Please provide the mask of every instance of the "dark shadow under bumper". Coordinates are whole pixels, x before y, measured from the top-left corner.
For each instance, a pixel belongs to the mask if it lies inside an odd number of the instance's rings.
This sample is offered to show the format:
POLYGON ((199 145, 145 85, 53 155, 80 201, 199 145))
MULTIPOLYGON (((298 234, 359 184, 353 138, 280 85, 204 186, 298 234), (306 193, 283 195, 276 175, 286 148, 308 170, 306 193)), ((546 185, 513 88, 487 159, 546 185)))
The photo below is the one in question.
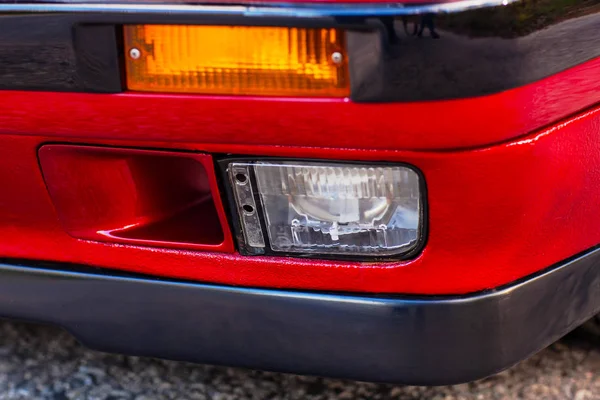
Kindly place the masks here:
POLYGON ((99 269, 76 269, 70 266, 26 265, 21 262, 0 263, 0 316, 58 325, 68 330, 87 346, 104 351, 206 363, 231 365, 278 371, 376 381, 430 385, 464 382, 487 376, 510 366, 545 347, 600 311, 600 250, 596 249, 576 257, 535 276, 493 291, 457 297, 371 296, 352 294, 332 294, 229 287, 195 283, 167 281, 145 277, 116 275, 99 269))

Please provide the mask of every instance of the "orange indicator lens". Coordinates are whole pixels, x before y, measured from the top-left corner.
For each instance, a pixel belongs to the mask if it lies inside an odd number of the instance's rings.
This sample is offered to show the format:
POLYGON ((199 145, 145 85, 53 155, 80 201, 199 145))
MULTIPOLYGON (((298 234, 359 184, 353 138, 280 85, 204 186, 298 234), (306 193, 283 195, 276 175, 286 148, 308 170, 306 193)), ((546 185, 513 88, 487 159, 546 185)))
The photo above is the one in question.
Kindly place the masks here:
POLYGON ((237 95, 309 96, 344 97, 350 94, 345 32, 335 29, 309 29, 301 28, 175 25, 130 25, 124 27, 127 88, 134 91, 195 93, 237 95))

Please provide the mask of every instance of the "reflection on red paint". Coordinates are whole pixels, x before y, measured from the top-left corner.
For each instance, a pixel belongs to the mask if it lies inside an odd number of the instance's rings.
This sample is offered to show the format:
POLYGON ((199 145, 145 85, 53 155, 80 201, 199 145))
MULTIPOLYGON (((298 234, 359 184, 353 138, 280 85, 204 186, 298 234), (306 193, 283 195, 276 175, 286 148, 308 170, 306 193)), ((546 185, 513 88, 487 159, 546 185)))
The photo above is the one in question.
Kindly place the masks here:
POLYGON ((3 91, 0 97, 0 129, 3 133, 32 134, 52 137, 56 140, 97 139, 143 142, 191 143, 231 145, 227 152, 235 152, 237 146, 264 145, 416 151, 481 147, 522 136, 600 102, 600 58, 588 62, 529 85, 488 96, 457 100, 414 103, 359 104, 339 99, 319 99, 133 94, 110 95, 3 91))

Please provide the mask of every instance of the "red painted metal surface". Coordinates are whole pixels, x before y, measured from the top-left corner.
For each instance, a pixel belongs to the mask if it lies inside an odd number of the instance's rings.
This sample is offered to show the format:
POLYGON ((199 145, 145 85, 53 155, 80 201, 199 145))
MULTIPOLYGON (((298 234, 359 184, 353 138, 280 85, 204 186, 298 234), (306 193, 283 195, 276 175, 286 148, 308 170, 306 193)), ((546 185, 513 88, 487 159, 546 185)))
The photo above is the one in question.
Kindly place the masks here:
POLYGON ((217 185, 211 156, 204 154, 88 146, 58 145, 44 145, 39 150, 40 164, 47 188, 62 226, 73 237, 83 239, 212 251, 234 252, 233 243, 217 185))
MULTIPOLYGON (((395 129, 382 134, 363 121, 364 113, 344 114, 353 121, 340 121, 337 114, 326 115, 327 103, 306 103, 307 118, 316 132, 310 130, 300 111, 286 125, 268 126, 261 117, 273 122, 287 105, 274 102, 256 102, 254 107, 263 111, 227 108, 225 101, 194 100, 190 98, 59 94, 3 93, 0 117, 0 197, 0 256, 80 263, 166 276, 237 285, 351 291, 442 294, 471 292, 500 285, 540 270, 600 243, 600 213, 596 210, 600 191, 600 109, 595 109, 549 128, 512 141, 471 150, 437 152, 382 150, 401 146, 406 137, 401 118, 395 117, 395 129), (64 230, 45 186, 36 155, 41 144, 59 140, 79 143, 172 148, 211 152, 358 160, 399 161, 413 164, 423 172, 428 186, 429 234, 424 252, 412 261, 378 264, 261 257, 105 243, 73 238, 64 230), (331 129, 338 121, 342 130, 332 129, 326 134, 317 126, 316 118, 331 129), (379 150, 372 150, 374 136, 382 140, 379 150), (306 143, 315 140, 315 147, 297 147, 290 144, 306 143), (172 118, 165 120, 160 105, 168 110, 172 118), (345 142, 356 149, 341 148, 345 142), (198 124, 204 118, 213 124, 198 124)), ((464 125, 468 134, 448 124, 445 136, 461 132, 475 143, 491 139, 486 130, 476 130, 468 120, 464 125)), ((498 113, 486 123, 495 132, 517 119, 527 120, 527 116, 515 114, 504 118, 498 113)), ((425 105, 420 105, 425 131, 429 124, 442 127, 425 105)), ((382 113, 379 122, 391 125, 389 114, 382 113)), ((251 100, 228 103, 250 106, 251 100)), ((431 144, 422 132, 417 139, 431 144)), ((302 103, 290 101, 290 109, 302 103)), ((383 109, 402 105, 375 106, 383 109)), ((364 106, 351 105, 349 109, 359 109, 364 106)), ((483 118, 476 111, 472 119, 483 118)))
POLYGON ((60 93, 2 92, 0 99, 0 129, 7 134, 35 134, 61 140, 96 138, 111 141, 190 143, 240 145, 244 148, 258 145, 400 150, 426 150, 480 147, 518 137, 600 102, 600 58, 526 86, 489 96, 461 100, 414 103, 358 104, 342 99, 296 99, 133 94, 107 95, 60 93))
MULTIPOLYGON (((107 95, 64 93, 2 92, 0 99, 0 184, 5 190, 0 191, 0 257, 8 257, 81 263, 158 275, 237 285, 349 291, 440 294, 471 292, 504 284, 537 271, 600 243, 600 216, 595 207, 600 193, 600 109, 595 109, 552 126, 541 128, 600 102, 600 59, 592 61, 531 85, 485 97, 452 101, 404 104, 357 104, 343 100, 283 99, 129 94, 107 95), (429 233, 425 251, 413 261, 379 264, 240 256, 235 253, 218 253, 94 241, 95 236, 69 235, 61 207, 53 204, 38 164, 37 153, 41 145, 54 142, 157 148, 214 153, 231 153, 289 157, 408 162, 422 170, 428 187, 429 233)), ((118 240, 152 237, 154 231, 122 233, 118 240)))

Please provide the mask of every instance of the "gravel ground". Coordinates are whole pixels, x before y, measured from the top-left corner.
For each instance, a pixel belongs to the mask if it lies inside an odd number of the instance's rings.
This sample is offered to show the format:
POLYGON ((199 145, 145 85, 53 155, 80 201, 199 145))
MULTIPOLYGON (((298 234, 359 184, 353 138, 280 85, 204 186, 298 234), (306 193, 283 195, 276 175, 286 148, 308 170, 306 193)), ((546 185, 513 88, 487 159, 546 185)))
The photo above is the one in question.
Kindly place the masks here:
POLYGON ((69 335, 58 328, 0 321, 0 399, 86 399, 111 400, 132 399, 139 400, 162 399, 344 399, 432 399, 436 400, 481 399, 600 399, 600 341, 577 331, 528 360, 496 376, 470 384, 430 388, 373 384, 218 367, 100 353, 83 348, 69 335))

